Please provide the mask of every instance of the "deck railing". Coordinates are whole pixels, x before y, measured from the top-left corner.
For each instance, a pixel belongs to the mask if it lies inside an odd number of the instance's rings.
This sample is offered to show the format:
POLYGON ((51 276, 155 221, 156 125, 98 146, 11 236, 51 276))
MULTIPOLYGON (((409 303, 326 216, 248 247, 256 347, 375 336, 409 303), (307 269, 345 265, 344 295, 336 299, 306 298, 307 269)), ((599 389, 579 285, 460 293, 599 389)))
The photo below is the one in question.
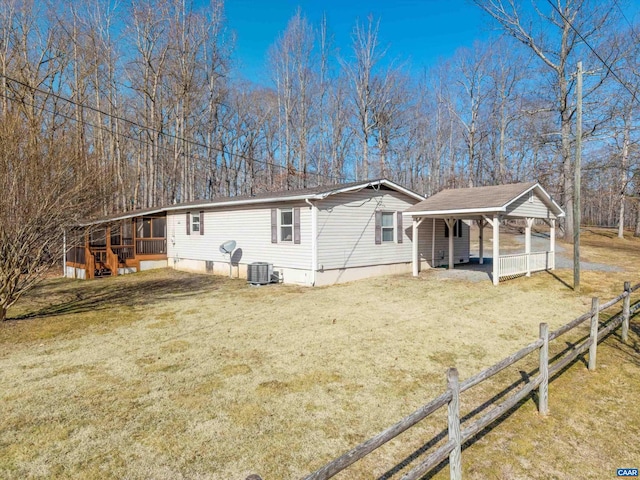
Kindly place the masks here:
POLYGON ((117 255, 119 262, 123 262, 128 259, 131 259, 135 257, 134 249, 134 245, 123 245, 119 246, 113 246, 111 247, 115 255, 117 255))
POLYGON ((554 252, 548 252, 544 251, 542 252, 520 253, 516 254, 502 255, 499 258, 499 277, 507 277, 526 274, 529 272, 536 272, 554 268, 554 252))
POLYGON ((136 239, 136 254, 139 255, 162 254, 166 254, 166 239, 136 239))

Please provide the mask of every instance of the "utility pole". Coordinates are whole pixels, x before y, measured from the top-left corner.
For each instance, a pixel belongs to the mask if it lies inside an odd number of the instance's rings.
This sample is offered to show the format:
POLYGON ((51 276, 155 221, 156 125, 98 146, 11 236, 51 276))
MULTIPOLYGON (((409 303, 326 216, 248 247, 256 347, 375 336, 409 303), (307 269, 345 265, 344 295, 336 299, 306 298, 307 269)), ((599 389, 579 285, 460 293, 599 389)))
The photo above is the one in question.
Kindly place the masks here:
POLYGON ((576 146, 574 172, 573 207, 574 226, 573 245, 574 249, 573 254, 573 279, 574 291, 579 291, 580 287, 580 235, 581 213, 580 193, 581 191, 581 157, 582 123, 582 62, 577 62, 577 82, 576 93, 577 97, 576 118, 576 146))

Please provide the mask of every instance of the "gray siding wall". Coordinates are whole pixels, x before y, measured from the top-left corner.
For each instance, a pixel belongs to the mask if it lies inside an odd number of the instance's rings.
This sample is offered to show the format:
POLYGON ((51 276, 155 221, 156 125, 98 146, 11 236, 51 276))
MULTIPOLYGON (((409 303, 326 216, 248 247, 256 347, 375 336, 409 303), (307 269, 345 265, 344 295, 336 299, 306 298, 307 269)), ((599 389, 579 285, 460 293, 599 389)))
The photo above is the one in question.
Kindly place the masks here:
MULTIPOLYGON (((169 258, 178 259, 203 260, 223 262, 228 261, 228 257, 219 252, 219 246, 226 241, 233 240, 237 241, 237 249, 233 256, 237 263, 246 264, 257 261, 273 263, 275 267, 311 269, 311 213, 309 205, 303 202, 284 202, 256 207, 247 206, 205 210, 204 217, 204 236, 197 233, 186 234, 186 211, 167 213, 167 252, 169 258), (300 207, 300 228, 301 241, 298 245, 291 242, 271 243, 271 208, 293 208, 300 207)), ((199 212, 199 208, 195 207, 191 212, 199 212)))
MULTIPOLYGON (((318 269, 332 269, 411 262, 412 254, 411 234, 412 222, 410 218, 403 217, 403 242, 385 242, 375 245, 375 211, 380 210, 386 212, 402 212, 417 201, 399 192, 387 190, 375 191, 371 189, 363 189, 362 191, 333 195, 317 202, 318 210, 318 269)), ((394 226, 397 221, 397 215, 394 215, 394 226)))
POLYGON ((533 197, 533 201, 530 201, 530 194, 528 193, 507 207, 507 215, 524 217, 547 218, 556 218, 539 196, 534 192, 533 197))
MULTIPOLYGON (((435 243, 434 254, 435 260, 432 265, 432 245, 433 219, 428 218, 423 221, 419 228, 419 249, 422 259, 426 260, 432 267, 444 266, 448 265, 449 238, 445 236, 445 221, 442 219, 435 219, 435 243)), ((462 237, 454 237, 454 263, 465 263, 469 261, 470 249, 470 240, 469 227, 466 222, 462 222, 462 237)))

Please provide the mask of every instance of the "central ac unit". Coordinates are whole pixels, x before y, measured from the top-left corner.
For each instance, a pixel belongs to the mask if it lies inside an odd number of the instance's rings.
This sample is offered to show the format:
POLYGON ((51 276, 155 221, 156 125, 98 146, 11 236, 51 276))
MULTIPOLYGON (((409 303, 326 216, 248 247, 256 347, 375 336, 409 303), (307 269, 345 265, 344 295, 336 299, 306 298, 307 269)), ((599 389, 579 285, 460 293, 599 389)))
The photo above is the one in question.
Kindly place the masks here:
POLYGON ((273 272, 273 265, 266 262, 253 262, 247 266, 247 278, 248 282, 254 285, 263 285, 271 283, 273 272))

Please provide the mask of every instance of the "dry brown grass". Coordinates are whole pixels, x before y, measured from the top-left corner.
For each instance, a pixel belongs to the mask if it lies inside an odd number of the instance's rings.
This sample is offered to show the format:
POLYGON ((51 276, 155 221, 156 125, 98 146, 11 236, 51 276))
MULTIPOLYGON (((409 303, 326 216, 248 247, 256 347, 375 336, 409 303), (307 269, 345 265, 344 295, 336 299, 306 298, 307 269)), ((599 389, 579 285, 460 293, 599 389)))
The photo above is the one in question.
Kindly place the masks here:
MULTIPOLYGON (((266 480, 300 477, 403 417, 444 390, 445 368, 455 364, 464 379, 535 339, 541 319, 555 328, 589 309, 591 294, 609 298, 620 291, 623 280, 640 281, 632 269, 620 273, 584 272, 582 295, 575 294, 561 282, 571 279, 570 270, 518 279, 499 285, 436 280, 428 271, 418 280, 405 276, 381 278, 325 288, 308 289, 284 286, 248 287, 244 282, 167 270, 89 282, 51 280, 30 295, 9 315, 18 318, 0 327, 0 367, 2 375, 0 430, 0 478, 193 478, 242 479, 250 473, 260 473, 266 480)), ((549 419, 538 418, 531 400, 463 453, 465 473, 471 478, 611 477, 613 466, 628 466, 640 457, 640 415, 634 405, 640 392, 638 330, 636 320, 632 346, 623 347, 612 337, 601 350, 599 371, 589 375, 580 363, 552 383, 549 419)), ((356 465, 339 478, 378 478, 442 431, 446 423, 441 413, 356 465)), ((462 397, 465 413, 521 377, 517 368, 462 397)), ((595 240, 589 254, 594 255, 603 247, 595 240)))

